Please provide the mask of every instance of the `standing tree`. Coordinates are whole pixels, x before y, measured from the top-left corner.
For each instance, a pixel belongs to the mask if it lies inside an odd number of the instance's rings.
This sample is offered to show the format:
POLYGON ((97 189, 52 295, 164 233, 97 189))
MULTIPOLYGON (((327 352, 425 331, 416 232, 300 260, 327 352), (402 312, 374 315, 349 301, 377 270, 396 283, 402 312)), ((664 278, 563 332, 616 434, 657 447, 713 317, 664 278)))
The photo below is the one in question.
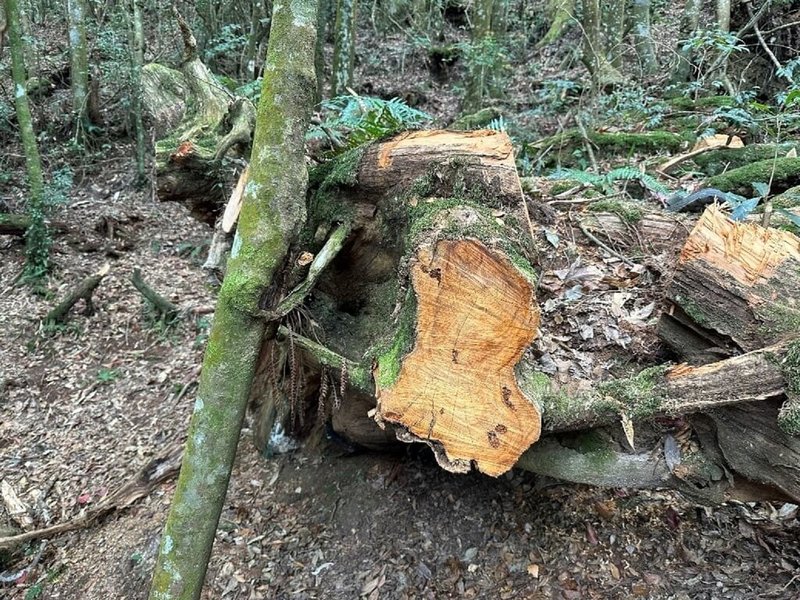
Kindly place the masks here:
POLYGON ((89 117, 89 80, 88 57, 86 31, 87 5, 86 0, 67 0, 67 15, 70 56, 70 76, 72 96, 72 107, 76 130, 76 139, 81 140, 89 129, 91 124, 89 117))
POLYGON ((700 16, 703 4, 702 0, 686 0, 680 28, 680 38, 676 62, 672 70, 671 79, 671 83, 683 83, 689 80, 692 69, 692 55, 691 50, 686 43, 688 39, 692 36, 699 26, 700 16))
POLYGON ((355 57, 355 49, 357 6, 357 0, 338 0, 337 4, 334 37, 335 35, 333 61, 333 68, 331 80, 331 96, 336 96, 345 92, 347 88, 352 86, 355 57))
POLYGON ((316 89, 314 58, 316 35, 316 0, 293 0, 274 4, 269 44, 247 186, 227 274, 219 295, 178 484, 163 535, 150 594, 150 600, 199 599, 228 484, 262 339, 274 335, 276 327, 265 320, 265 307, 270 308, 276 299, 272 278, 284 268, 290 244, 302 226, 306 218, 305 197, 308 175, 305 167, 304 138, 316 89))
POLYGON ((591 75, 594 86, 599 89, 619 84, 623 81, 623 76, 613 63, 615 59, 611 58, 621 45, 621 27, 604 24, 604 19, 612 18, 616 19, 619 11, 608 8, 601 11, 601 3, 597 0, 583 0, 583 55, 582 60, 591 75), (613 35, 613 39, 609 39, 609 35, 613 35))
POLYGON ((49 237, 45 220, 44 207, 44 187, 42 166, 32 122, 30 106, 26 89, 27 77, 24 57, 25 50, 20 21, 21 12, 17 0, 5 0, 5 7, 15 93, 15 108, 24 150, 30 190, 28 209, 31 220, 26 235, 27 276, 38 277, 47 271, 49 264, 49 237))
POLYGON ((141 185, 146 181, 145 166, 146 142, 143 120, 142 91, 142 70, 144 62, 144 44, 143 23, 141 5, 141 0, 131 0, 130 48, 131 66, 131 108, 136 147, 137 185, 141 185))
POLYGON ((472 19, 471 45, 470 54, 474 56, 469 62, 465 96, 463 104, 463 112, 470 113, 480 109, 486 88, 490 67, 486 60, 485 46, 492 41, 493 33, 493 20, 495 0, 477 0, 474 4, 472 19))
POLYGON ((633 0, 630 16, 631 28, 637 55, 644 75, 650 75, 656 72, 658 68, 658 63, 651 33, 651 0, 633 0))

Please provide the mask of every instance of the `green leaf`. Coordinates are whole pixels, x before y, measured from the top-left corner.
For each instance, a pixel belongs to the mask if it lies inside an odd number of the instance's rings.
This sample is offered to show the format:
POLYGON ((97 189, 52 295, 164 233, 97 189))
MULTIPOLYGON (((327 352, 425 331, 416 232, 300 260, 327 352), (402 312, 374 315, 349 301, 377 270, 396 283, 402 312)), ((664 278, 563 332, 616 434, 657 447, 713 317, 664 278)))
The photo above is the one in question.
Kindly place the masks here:
POLYGON ((785 216, 796 226, 800 228, 800 215, 794 213, 782 208, 778 208, 777 211, 785 216))
POLYGON ((751 184, 759 198, 765 198, 769 193, 769 184, 762 182, 752 182, 751 184))

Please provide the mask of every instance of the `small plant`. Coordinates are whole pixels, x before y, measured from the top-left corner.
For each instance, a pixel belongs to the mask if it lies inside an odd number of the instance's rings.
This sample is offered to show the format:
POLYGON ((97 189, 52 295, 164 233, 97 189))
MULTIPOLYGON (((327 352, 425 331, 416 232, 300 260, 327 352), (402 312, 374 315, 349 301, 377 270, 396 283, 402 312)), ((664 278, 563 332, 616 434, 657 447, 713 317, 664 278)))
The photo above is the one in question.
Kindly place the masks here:
POLYGON ((549 179, 557 179, 572 180, 583 185, 592 187, 606 194, 614 193, 614 184, 618 182, 636 181, 646 189, 659 194, 668 194, 669 190, 654 177, 634 167, 624 166, 612 170, 605 174, 597 174, 577 169, 562 168, 550 175, 549 179))
POLYGON ((36 600, 42 597, 44 589, 44 585, 41 583, 35 583, 28 588, 24 596, 24 600, 36 600))
POLYGON ((106 368, 104 367, 99 370, 97 374, 97 381, 101 384, 109 384, 111 383, 120 377, 120 372, 112 368, 106 368))
POLYGON ((70 167, 66 166, 53 172, 50 184, 44 188, 41 208, 33 207, 29 210, 30 224, 25 234, 26 240, 26 266, 22 281, 29 282, 35 282, 46 274, 50 266, 50 249, 52 241, 47 223, 47 218, 57 206, 67 203, 74 176, 70 167))
POLYGON ((388 101, 372 97, 349 95, 343 95, 324 101, 321 105, 322 112, 328 114, 323 122, 312 127, 307 135, 307 139, 328 139, 337 151, 342 151, 401 131, 420 128, 432 119, 430 115, 409 106, 401 99, 395 98, 388 101))

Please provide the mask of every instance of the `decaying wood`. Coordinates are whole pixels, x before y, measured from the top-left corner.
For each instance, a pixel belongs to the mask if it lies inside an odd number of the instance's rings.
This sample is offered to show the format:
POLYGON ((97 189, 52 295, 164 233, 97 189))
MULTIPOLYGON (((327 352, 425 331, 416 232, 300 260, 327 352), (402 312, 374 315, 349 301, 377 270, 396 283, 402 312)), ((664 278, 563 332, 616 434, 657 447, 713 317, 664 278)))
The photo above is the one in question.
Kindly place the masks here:
POLYGON ((92 301, 92 296, 94 291, 110 271, 110 264, 106 263, 98 272, 87 277, 76 287, 67 294, 64 299, 49 312, 45 318, 45 322, 52 323, 57 323, 63 321, 72 307, 80 300, 83 299, 85 303, 85 314, 90 315, 94 312, 92 301))
POLYGON ((160 318, 167 320, 172 320, 178 317, 181 309, 159 294, 146 283, 142 277, 140 269, 135 268, 131 277, 131 282, 134 286, 150 304, 158 314, 160 318))
POLYGON ((677 352, 696 362, 707 360, 709 353, 725 356, 755 350, 797 335, 800 318, 800 307, 797 303, 800 293, 800 239, 788 232, 764 228, 755 224, 734 222, 713 206, 704 212, 687 239, 680 256, 678 267, 667 295, 670 304, 663 313, 659 327, 659 336, 677 352))
MULTIPOLYGON (((23 236, 32 222, 28 215, 16 214, 0 213, 0 235, 10 235, 23 236)), ((66 231, 68 228, 65 223, 58 221, 47 221, 47 225, 49 229, 57 231, 66 231)))
POLYGON ((420 248, 411 273, 418 304, 415 345, 413 351, 404 358, 398 380, 391 387, 378 390, 378 419, 399 425, 417 440, 430 444, 443 468, 459 472, 470 471, 472 462, 481 472, 496 476, 510 469, 525 449, 538 439, 541 428, 541 412, 519 388, 513 370, 535 335, 540 319, 532 285, 504 258, 474 240, 440 241, 432 248, 420 248))
POLYGON ((672 214, 659 211, 642 209, 640 218, 633 221, 616 214, 607 212, 585 213, 580 217, 580 224, 597 237, 612 245, 634 250, 644 255, 651 255, 663 252, 677 253, 691 230, 694 221, 684 214, 672 214))
POLYGON ((255 107, 248 99, 232 95, 216 78, 198 56, 196 41, 185 20, 176 10, 175 14, 180 28, 184 44, 183 59, 179 71, 155 64, 143 67, 143 108, 156 119, 173 122, 179 117, 181 122, 166 129, 155 145, 158 196, 161 200, 186 202, 196 217, 213 224, 222 207, 224 200, 220 191, 227 187, 229 172, 222 167, 221 159, 234 147, 239 147, 239 155, 247 154, 255 121, 255 107))
MULTIPOLYGON (((660 295, 666 288, 670 315, 706 301, 708 311, 726 301, 746 301, 754 334, 732 346, 720 331, 698 346, 707 355, 700 362, 685 339, 677 358, 692 363, 651 365, 624 377, 562 385, 541 371, 537 355, 526 350, 540 328, 552 335, 551 323, 540 320, 527 266, 537 267, 519 200, 520 189, 505 136, 494 132, 419 132, 374 144, 361 154, 351 178, 338 173, 333 187, 323 181, 324 203, 312 203, 304 245, 293 253, 319 256, 337 225, 345 222, 350 232, 332 260, 320 261, 320 272, 306 280, 286 319, 297 321, 297 308, 321 339, 314 341, 287 329, 274 341, 286 353, 297 352, 308 401, 328 392, 331 369, 342 371, 341 407, 324 409, 333 430, 353 442, 377 449, 398 440, 430 444, 443 467, 459 472, 475 468, 494 476, 514 466, 575 482, 636 487, 673 487, 705 503, 737 498, 798 498, 785 472, 756 478, 757 466, 726 457, 732 429, 716 428, 716 416, 739 410, 776 413, 768 429, 762 419, 753 419, 754 436, 770 436, 778 423, 777 411, 798 385, 792 353, 800 354, 797 328, 776 328, 786 320, 767 321, 770 309, 795 318, 797 237, 733 222, 713 206, 701 218, 622 206, 615 214, 584 211, 571 223, 611 247, 655 273, 641 276, 640 286, 656 279, 660 295), (695 269, 703 266, 717 277, 719 296, 708 300, 695 269), (606 439, 600 452, 578 448, 575 440, 586 433, 606 439), (684 449, 674 439, 694 441, 684 449)), ((792 453, 800 440, 781 432, 792 453)), ((635 356, 620 348, 620 361, 632 362, 635 356)), ((276 377, 295 377, 284 368, 276 377)), ((751 331, 741 326, 734 336, 751 331)))

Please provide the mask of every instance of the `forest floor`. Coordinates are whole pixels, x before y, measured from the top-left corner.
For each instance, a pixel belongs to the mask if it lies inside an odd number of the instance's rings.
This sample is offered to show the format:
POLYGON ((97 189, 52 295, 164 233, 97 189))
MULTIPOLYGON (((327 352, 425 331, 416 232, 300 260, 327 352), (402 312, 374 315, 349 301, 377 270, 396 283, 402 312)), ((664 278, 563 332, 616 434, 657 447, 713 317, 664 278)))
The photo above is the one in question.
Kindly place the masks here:
MULTIPOLYGON (((204 599, 324 599, 511 598, 800 599, 800 510, 792 504, 730 504, 706 509, 672 493, 607 490, 562 484, 517 471, 497 479, 443 472, 425 449, 410 448, 398 455, 359 454, 345 457, 336 446, 300 450, 268 459, 260 456, 244 430, 207 577, 204 599)), ((0 534, 12 522, 28 530, 70 521, 93 509, 155 457, 184 440, 210 320, 203 309, 168 327, 154 319, 129 280, 134 268, 141 268, 145 281, 184 310, 213 307, 214 292, 200 266, 212 231, 175 204, 154 202, 148 193, 131 190, 130 148, 119 147, 118 154, 77 173, 70 200, 53 218, 67 223, 69 232, 55 236, 54 268, 39 291, 14 284, 24 265, 24 247, 20 238, 0 237, 0 471, 4 499, 16 494, 31 520, 9 514, 7 501, 0 503, 0 534), (112 270, 94 294, 94 315, 82 315, 78 304, 63 327, 43 328, 42 319, 65 293, 108 261, 112 270)), ((77 531, 31 543, 13 556, 0 552, 0 599, 108 600, 145 598, 175 481, 174 476, 131 505, 77 531)), ((427 84, 430 75, 400 38, 377 36, 359 65, 360 91, 385 97, 402 96, 447 124, 458 114, 459 80, 427 84)), ((532 73, 544 78, 542 64, 527 59, 512 75, 506 107, 517 127, 557 125, 561 105, 538 107, 532 73)), ((550 75, 566 80, 566 70, 579 68, 575 53, 546 49, 550 75)), ((13 161, 23 182, 21 150, 13 161)), ((54 103, 50 110, 68 115, 54 103)))
MULTIPOLYGON (((797 598, 800 594, 800 515, 795 505, 732 504, 708 510, 672 494, 593 489, 539 480, 517 471, 496 480, 478 475, 456 475, 443 472, 423 449, 399 454, 342 456, 336 447, 299 451, 269 459, 259 456, 245 430, 210 565, 205 598, 684 598, 797 598)), ((13 284, 25 261, 21 241, 7 236, 0 241, 0 465, 4 479, 33 517, 27 529, 68 521, 91 509, 174 442, 183 440, 192 405, 209 317, 186 318, 171 328, 153 321, 128 277, 139 266, 147 282, 184 309, 213 305, 213 294, 199 265, 209 230, 176 204, 154 204, 147 195, 130 191, 124 163, 109 163, 102 188, 87 179, 77 185, 71 203, 55 217, 67 221, 72 231, 56 238, 55 267, 40 293, 13 284), (65 292, 107 261, 112 270, 95 294, 95 313, 88 317, 74 310, 66 327, 44 330, 40 320, 65 292)), ((160 533, 174 488, 174 477, 131 506, 78 531, 28 545, 26 551, 4 561, 0 598, 100 600, 145 598, 160 533)))

